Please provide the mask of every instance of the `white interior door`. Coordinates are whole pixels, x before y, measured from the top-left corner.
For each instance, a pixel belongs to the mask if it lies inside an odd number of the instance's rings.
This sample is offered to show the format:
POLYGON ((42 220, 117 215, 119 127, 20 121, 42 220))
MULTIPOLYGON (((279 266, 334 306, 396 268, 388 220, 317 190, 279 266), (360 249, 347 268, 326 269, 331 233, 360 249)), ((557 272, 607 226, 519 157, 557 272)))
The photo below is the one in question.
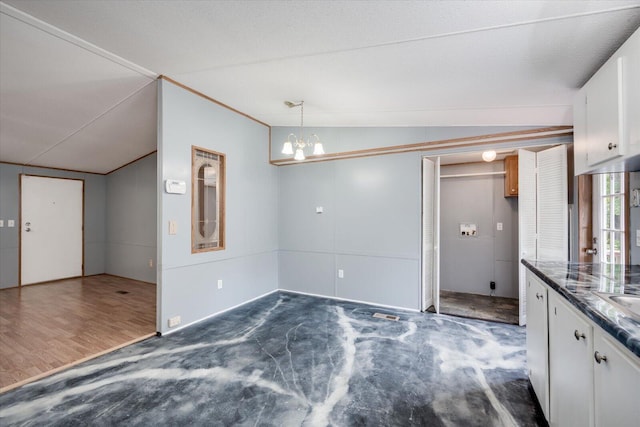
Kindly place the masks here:
POLYGON ((24 285, 72 277, 83 276, 83 180, 77 180, 21 175, 21 205, 20 216, 21 220, 20 243, 21 255, 20 284, 24 285))
POLYGON ((566 145, 561 145, 537 153, 537 235, 537 260, 565 261, 569 260, 568 243, 569 239, 568 224, 568 187, 566 145))
MULTIPOLYGON (((561 145, 556 147, 535 153, 522 149, 518 151, 518 182, 519 186, 518 207, 519 235, 519 247, 520 261, 524 258, 530 259, 564 261, 569 260, 568 243, 569 238, 568 227, 568 208, 567 191, 568 187, 566 145, 561 145)), ((526 324, 526 269, 520 262, 519 267, 519 320, 520 326, 526 324)))
MULTIPOLYGON (((521 149, 518 152, 518 191, 519 255, 520 262, 523 258, 536 259, 536 238, 537 228, 536 211, 537 207, 536 200, 536 153, 521 149)), ((520 325, 526 324, 526 267, 519 262, 519 320, 520 325)))
POLYGON ((438 157, 435 162, 423 157, 422 175, 423 179, 422 210, 423 214, 422 221, 422 309, 424 311, 433 305, 437 313, 439 313, 439 271, 440 267, 439 256, 439 231, 440 199, 439 195, 440 181, 440 160, 438 157))

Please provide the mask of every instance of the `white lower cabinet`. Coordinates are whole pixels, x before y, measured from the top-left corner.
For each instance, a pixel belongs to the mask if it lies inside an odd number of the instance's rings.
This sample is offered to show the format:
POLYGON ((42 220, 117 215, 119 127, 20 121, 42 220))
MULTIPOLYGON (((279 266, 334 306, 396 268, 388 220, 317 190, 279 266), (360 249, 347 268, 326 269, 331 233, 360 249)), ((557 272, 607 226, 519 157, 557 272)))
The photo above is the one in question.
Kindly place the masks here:
POLYGON ((526 295, 527 313, 527 359, 529 379, 546 418, 551 426, 640 427, 640 358, 634 354, 568 302, 565 298, 549 287, 528 269, 526 279, 527 291, 526 295))
POLYGON ((548 419, 551 426, 573 426, 580 427, 593 426, 593 405, 589 404, 593 399, 593 377, 592 364, 593 328, 583 317, 565 303, 559 295, 550 290, 548 294, 549 340, 550 415, 548 419))
POLYGON ((537 398, 547 420, 549 419, 549 393, 548 350, 547 287, 543 284, 529 271, 527 271, 526 311, 527 315, 526 334, 527 356, 528 375, 537 398))
POLYGON ((595 426, 640 426, 640 362, 637 356, 631 354, 629 350, 608 338, 603 331, 596 330, 594 340, 594 351, 591 359, 593 364, 595 400, 595 426))

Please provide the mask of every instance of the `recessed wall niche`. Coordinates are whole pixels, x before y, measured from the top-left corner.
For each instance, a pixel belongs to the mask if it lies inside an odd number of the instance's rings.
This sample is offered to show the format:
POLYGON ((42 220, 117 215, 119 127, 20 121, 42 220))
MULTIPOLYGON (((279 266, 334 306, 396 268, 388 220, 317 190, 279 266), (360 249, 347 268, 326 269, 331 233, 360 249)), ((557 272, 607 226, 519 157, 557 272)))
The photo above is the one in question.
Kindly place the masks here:
POLYGON ((197 253, 225 249, 225 155, 217 152, 198 147, 192 146, 192 253, 197 253))

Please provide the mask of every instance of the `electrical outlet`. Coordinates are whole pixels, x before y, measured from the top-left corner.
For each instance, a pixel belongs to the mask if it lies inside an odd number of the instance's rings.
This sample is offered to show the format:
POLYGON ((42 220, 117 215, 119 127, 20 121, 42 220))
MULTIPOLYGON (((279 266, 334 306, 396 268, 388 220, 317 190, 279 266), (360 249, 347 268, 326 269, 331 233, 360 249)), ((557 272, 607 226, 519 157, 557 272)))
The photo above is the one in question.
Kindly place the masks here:
POLYGON ((223 283, 222 279, 218 279, 217 281, 217 285, 218 289, 222 289, 223 287, 223 283))
POLYGON ((502 222, 498 222, 497 225, 497 229, 498 231, 502 231, 503 229, 503 224, 502 222))
POLYGON ((181 322, 181 317, 179 316, 175 316, 168 319, 168 325, 169 327, 173 327, 178 326, 181 322))
POLYGON ((496 283, 493 281, 491 281, 490 284, 490 288, 491 290, 495 290, 496 286, 496 283))
POLYGON ((150 268, 153 267, 153 259, 149 259, 149 260, 148 264, 150 268))
POLYGON ((338 269, 338 278, 344 278, 344 270, 342 269, 338 269))

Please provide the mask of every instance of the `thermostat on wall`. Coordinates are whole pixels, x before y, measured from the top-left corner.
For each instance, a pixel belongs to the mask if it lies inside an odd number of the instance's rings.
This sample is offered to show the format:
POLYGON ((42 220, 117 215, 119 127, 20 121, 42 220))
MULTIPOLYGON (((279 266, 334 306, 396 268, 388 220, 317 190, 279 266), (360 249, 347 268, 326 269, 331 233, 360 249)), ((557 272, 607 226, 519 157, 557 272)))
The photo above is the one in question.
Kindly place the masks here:
POLYGON ((184 181, 175 180, 167 179, 165 182, 165 189, 166 193, 173 194, 185 194, 186 192, 186 182, 184 181))

